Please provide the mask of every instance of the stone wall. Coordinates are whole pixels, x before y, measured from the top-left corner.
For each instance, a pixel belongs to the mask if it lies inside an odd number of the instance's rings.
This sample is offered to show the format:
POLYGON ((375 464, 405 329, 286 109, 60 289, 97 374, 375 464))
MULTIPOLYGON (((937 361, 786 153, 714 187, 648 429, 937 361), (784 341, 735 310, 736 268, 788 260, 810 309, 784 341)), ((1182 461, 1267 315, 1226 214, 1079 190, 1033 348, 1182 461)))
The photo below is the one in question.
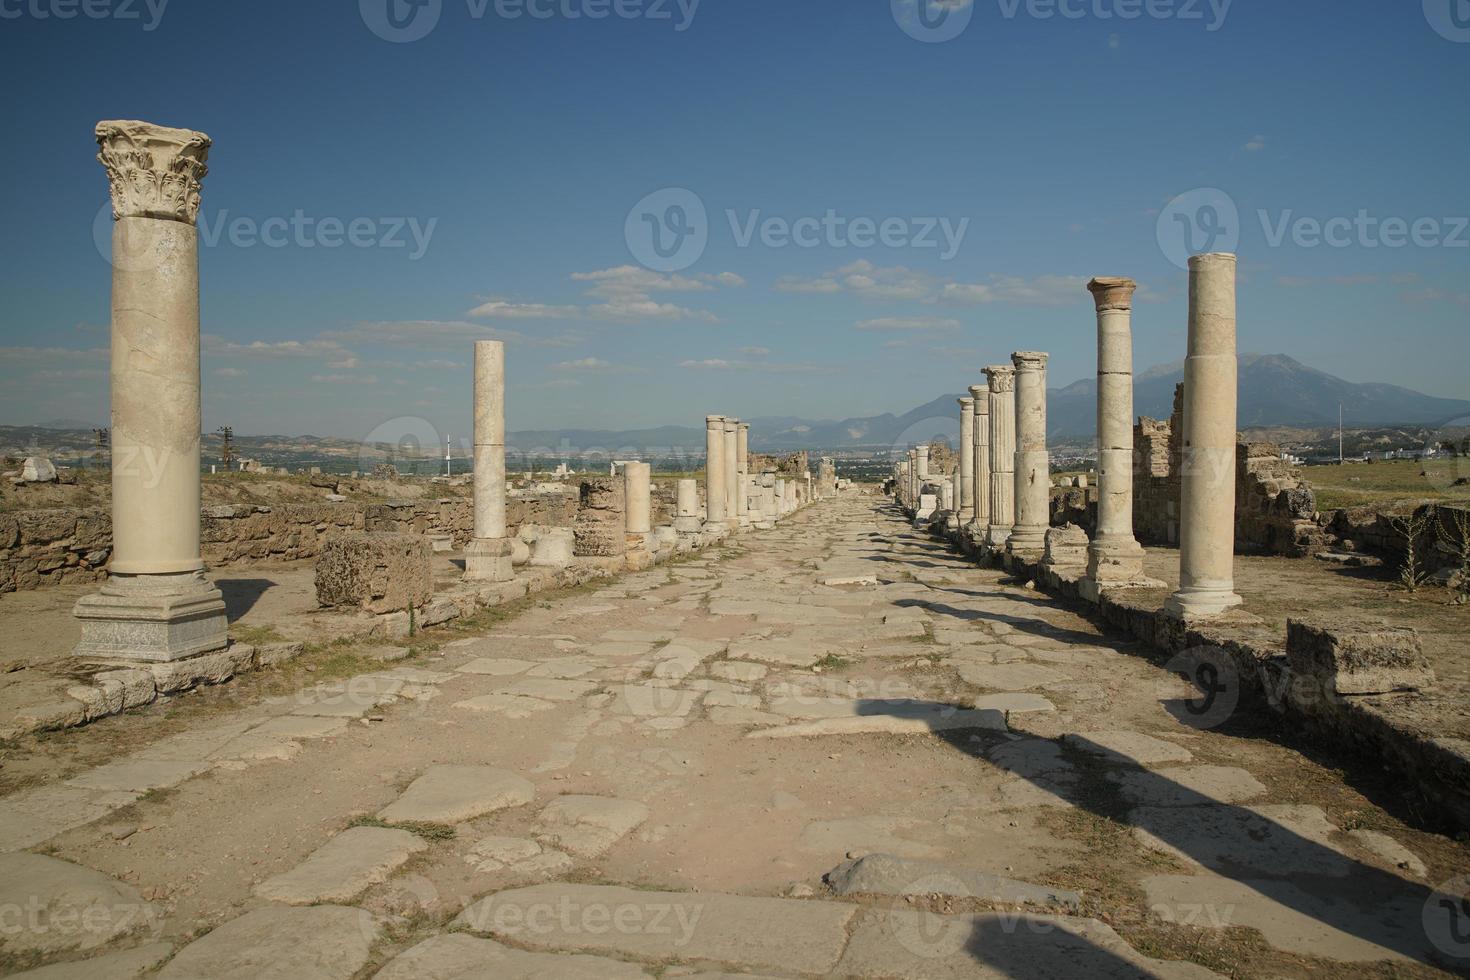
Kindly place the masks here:
POLYGON ((579 508, 573 526, 575 542, 575 555, 579 557, 613 557, 625 555, 627 549, 625 488, 623 478, 594 478, 581 483, 579 508))
POLYGON ((350 530, 362 530, 363 514, 361 507, 345 503, 322 504, 238 505, 210 505, 202 510, 201 541, 204 560, 212 567, 267 560, 288 561, 318 556, 328 536, 350 530))
MULTIPOLYGON (((1377 554, 1396 567, 1401 565, 1407 554, 1406 525, 1409 514, 1386 514, 1371 506, 1341 509, 1323 516, 1326 530, 1338 539, 1345 548, 1377 554)), ((1416 541, 1416 552, 1425 573, 1429 575, 1458 568, 1458 558, 1445 542, 1458 540, 1458 531, 1450 515, 1470 510, 1470 505, 1425 501, 1412 508, 1412 516, 1423 523, 1423 529, 1416 541)))
POLYGON ((0 593, 28 590, 56 585, 93 582, 106 578, 105 566, 111 554, 111 520, 109 511, 104 508, 35 510, 0 513, 0 593))
MULTIPOLYGON (((1280 458, 1280 447, 1270 443, 1237 443, 1235 550, 1303 557, 1322 546, 1325 537, 1315 522, 1316 502, 1312 489, 1293 467, 1280 458)), ((1179 520, 1183 384, 1176 387, 1173 413, 1168 422, 1141 417, 1134 430, 1134 533, 1143 544, 1178 544, 1179 520)))
POLYGON ((768 469, 775 470, 778 475, 784 478, 800 477, 810 471, 809 455, 807 450, 784 455, 748 454, 748 473, 758 475, 768 469))

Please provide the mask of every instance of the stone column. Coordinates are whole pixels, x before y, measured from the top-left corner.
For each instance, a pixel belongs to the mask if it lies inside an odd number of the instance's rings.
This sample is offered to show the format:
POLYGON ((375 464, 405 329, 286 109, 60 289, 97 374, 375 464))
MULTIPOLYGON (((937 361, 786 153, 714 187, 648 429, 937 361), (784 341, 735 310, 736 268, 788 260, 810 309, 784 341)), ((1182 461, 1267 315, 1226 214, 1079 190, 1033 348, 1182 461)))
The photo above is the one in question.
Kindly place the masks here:
POLYGON ((988 528, 990 509, 990 497, 989 490, 990 474, 989 389, 985 386, 970 386, 973 402, 972 441, 974 513, 969 532, 973 540, 982 540, 988 528))
POLYGON ((1100 276, 1087 285, 1095 300, 1098 327, 1097 392, 1099 501, 1096 532, 1088 547, 1087 593, 1094 595, 1102 588, 1146 583, 1143 571, 1144 552, 1133 534, 1133 389, 1131 323, 1131 300, 1137 286, 1132 279, 1100 276))
POLYGON ((724 462, 726 513, 726 524, 733 530, 739 527, 737 500, 739 495, 738 436, 740 423, 737 419, 726 418, 724 424, 724 462))
POLYGON ((697 481, 693 479, 679 479, 676 484, 676 518, 674 524, 675 531, 683 535, 696 534, 701 530, 702 524, 699 515, 699 507, 697 481))
POLYGON ((736 514, 742 526, 748 526, 750 519, 748 503, 748 452, 749 424, 740 421, 737 425, 736 442, 736 514))
POLYGON ((628 536, 630 549, 651 550, 651 465, 645 462, 630 461, 624 464, 626 532, 628 536))
POLYGON ((962 397, 958 399, 960 409, 959 459, 957 477, 959 489, 957 513, 956 517, 961 527, 973 521, 975 514, 974 482, 974 397, 962 397))
POLYGON ((1049 501, 1050 481, 1046 436, 1046 353, 1022 351, 1011 355, 1015 368, 1016 425, 1015 478, 1015 521, 1007 547, 1010 553, 1036 557, 1044 551, 1046 532, 1050 525, 1049 501))
POLYGON ((199 289, 196 221, 211 140, 202 133, 136 121, 102 121, 94 131, 110 186, 114 222, 112 240, 111 410, 113 551, 108 581, 97 594, 80 599, 73 608, 83 630, 74 654, 96 660, 167 662, 228 646, 227 619, 221 592, 205 579, 200 540, 200 433, 201 427, 199 289))
POLYGON ((763 526, 767 528, 774 526, 774 522, 779 515, 775 493, 776 477, 774 470, 764 470, 761 475, 761 513, 763 526))
POLYGON ((929 474, 929 460, 930 446, 926 444, 915 448, 916 458, 916 475, 922 486, 922 482, 928 478, 929 474))
POLYGON ((1002 550, 1008 541, 1014 521, 1014 504, 1015 394, 1014 389, 1015 369, 1008 365, 994 365, 982 369, 988 378, 989 410, 990 510, 986 544, 992 550, 1002 550))
POLYGON ((1217 615, 1243 602, 1234 591, 1233 578, 1237 402, 1236 319, 1236 256, 1227 252, 1192 256, 1189 262, 1188 356, 1185 362, 1181 475, 1180 588, 1166 601, 1166 612, 1184 618, 1217 615))
POLYGON ((501 341, 476 341, 474 347, 474 537, 466 551, 465 579, 477 581, 508 581, 513 577, 512 544, 506 534, 506 480, 504 442, 504 401, 505 379, 504 346, 501 341))
POLYGON ((706 523, 724 525, 727 519, 724 433, 724 416, 712 415, 706 417, 706 523))

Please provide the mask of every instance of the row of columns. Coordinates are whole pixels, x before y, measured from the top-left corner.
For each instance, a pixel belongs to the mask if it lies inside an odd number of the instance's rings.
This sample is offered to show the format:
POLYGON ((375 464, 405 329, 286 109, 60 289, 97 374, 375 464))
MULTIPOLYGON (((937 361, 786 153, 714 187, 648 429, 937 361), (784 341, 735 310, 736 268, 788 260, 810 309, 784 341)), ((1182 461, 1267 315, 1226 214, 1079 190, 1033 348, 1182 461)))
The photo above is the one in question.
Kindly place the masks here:
MULTIPOLYGON (((1183 619, 1218 615, 1241 603, 1233 584, 1236 436, 1236 256, 1224 252, 1195 256, 1189 262, 1189 314, 1182 431, 1180 586, 1165 602, 1166 611, 1183 619)), ((1046 352, 1017 351, 1009 364, 984 367, 987 384, 974 386, 958 400, 960 429, 956 514, 962 539, 986 554, 1003 554, 1031 561, 1045 554, 1050 523, 1050 479, 1046 432, 1046 352)), ((1083 594, 1096 599, 1105 589, 1159 585, 1144 575, 1144 551, 1133 532, 1133 385, 1131 321, 1134 280, 1101 276, 1088 282, 1097 318, 1097 431, 1099 495, 1095 533, 1088 545, 1083 594)), ((921 519, 928 471, 928 446, 914 448, 894 467, 895 488, 904 505, 921 519)))

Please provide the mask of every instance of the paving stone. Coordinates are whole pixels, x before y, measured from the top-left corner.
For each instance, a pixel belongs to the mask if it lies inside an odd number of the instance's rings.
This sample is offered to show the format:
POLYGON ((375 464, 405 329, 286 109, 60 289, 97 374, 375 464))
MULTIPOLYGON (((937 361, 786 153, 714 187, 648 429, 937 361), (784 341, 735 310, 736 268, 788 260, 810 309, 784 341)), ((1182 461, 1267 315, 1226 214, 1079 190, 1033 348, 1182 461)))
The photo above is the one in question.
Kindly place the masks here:
POLYGON ((905 837, 900 833, 924 825, 921 821, 906 817, 864 816, 810 821, 798 836, 798 847, 809 852, 847 854, 855 851, 885 853, 908 859, 938 858, 942 852, 936 847, 905 837))
POLYGON ((1188 750, 1174 743, 1140 733, 1123 731, 1097 731, 1068 734, 1063 737, 1068 744, 1116 763, 1131 763, 1146 766, 1169 762, 1190 762, 1193 757, 1188 750))
POLYGON ((750 708, 716 706, 709 709, 707 717, 710 722, 717 725, 726 726, 774 725, 787 721, 785 717, 750 708))
POLYGON ((1128 820, 1141 844, 1170 854, 1191 865, 1237 875, 1249 872, 1271 878, 1311 875, 1344 877, 1359 866, 1330 840, 1336 830, 1319 807, 1305 805, 1275 804, 1248 807, 1224 805, 1184 807, 1141 807, 1130 812, 1128 820))
POLYGON ((1109 774, 1120 786, 1125 796, 1135 805, 1166 807, 1203 805, 1213 803, 1236 803, 1254 799, 1266 793, 1266 787, 1247 771, 1236 767, 1193 766, 1144 771, 1131 771, 1109 774))
POLYGON ((1383 859, 1394 869, 1422 879, 1427 873, 1427 868, 1421 859, 1401 843, 1389 835, 1376 831, 1364 829, 1347 830, 1348 835, 1367 850, 1383 859))
POLYGON ((885 708, 885 713, 851 717, 831 718, 762 730, 747 734, 748 738, 780 738, 872 733, 901 734, 922 734, 970 728, 1003 731, 1008 730, 1003 713, 993 710, 958 709, 926 702, 906 702, 885 708))
POLYGON ((553 709, 557 706, 552 702, 530 697, 505 694, 489 694, 454 703, 454 707, 468 710, 502 715, 511 720, 521 720, 539 712, 553 709))
POLYGON ((608 709, 614 714, 642 718, 682 718, 687 716, 697 704, 701 696, 699 692, 679 689, 659 683, 644 683, 620 685, 613 689, 614 698, 608 709))
POLYGON ((653 977, 652 973, 630 963, 586 954, 531 952, 510 948, 492 940, 461 934, 447 934, 425 940, 396 957, 374 976, 374 980, 470 980, 477 978, 492 980, 639 980, 653 977))
POLYGON ((88 959, 55 964, 10 975, 11 980, 131 980, 144 974, 169 957, 173 947, 166 943, 151 943, 145 945, 88 959))
POLYGON ((641 802, 605 797, 578 795, 565 795, 554 800, 543 809, 538 819, 539 837, 582 857, 596 857, 602 855, 622 838, 642 824, 649 816, 649 808, 641 802))
POLYGON ((595 661, 624 660, 647 656, 655 650, 654 643, 622 642, 600 642, 592 646, 587 652, 587 656, 595 661))
POLYGON ((598 682, 589 680, 572 680, 537 677, 527 677, 497 692, 513 696, 528 697, 551 701, 564 702, 573 701, 594 690, 599 686, 598 682))
POLYGON ((735 707, 753 709, 759 709, 762 703, 761 698, 755 695, 724 691, 709 691, 704 696, 703 703, 706 708, 721 707, 735 707))
POLYGON ((745 683, 753 683, 765 677, 769 668, 759 664, 732 662, 721 662, 711 665, 710 672, 713 676, 727 680, 745 683))
POLYGON ((1151 914, 1158 919, 1197 928, 1244 927, 1258 929, 1272 947, 1295 954, 1346 962, 1402 961, 1410 957, 1429 960, 1434 950, 1426 938, 1422 921, 1424 900, 1414 895, 1368 902, 1365 907, 1354 903, 1336 882, 1332 888, 1313 893, 1290 881, 1227 878, 1213 875, 1168 875, 1143 878, 1142 882, 1151 914))
POLYGON ((462 673, 495 676, 511 676, 523 673, 536 666, 536 662, 509 658, 494 658, 480 657, 457 666, 455 670, 462 673))
POLYGON ((860 919, 835 974, 844 977, 921 977, 931 980, 1038 978, 1057 980, 1148 977, 1163 980, 1205 980, 1219 975, 1193 964, 1148 959, 1131 948, 1110 928, 1097 920, 1025 913, 986 913, 970 915, 939 915, 918 911, 868 911, 860 919))
POLYGON ((691 960, 800 973, 824 973, 836 966, 847 939, 846 927, 857 908, 846 904, 738 896, 711 892, 689 893, 646 891, 619 887, 557 883, 501 892, 472 904, 454 922, 475 932, 493 935, 536 949, 603 952, 653 961, 691 960), (597 930, 588 927, 594 918, 597 930))
POLYGON ((363 910, 331 905, 302 908, 273 906, 255 910, 221 925, 182 949, 158 974, 159 980, 254 980, 260 978, 282 980, 348 980, 364 967, 382 927, 372 916, 363 910))
POLYGON ((737 640, 730 644, 727 655, 733 659, 796 667, 810 666, 839 649, 834 645, 814 644, 806 640, 797 640, 789 638, 737 640))
POLYGON ((948 864, 936 864, 879 853, 843 862, 823 876, 823 880, 836 894, 845 896, 860 893, 895 896, 939 895, 978 899, 997 903, 1065 906, 1075 909, 1080 905, 1080 896, 1074 892, 1049 888, 948 864))
POLYGON ((1018 692, 1011 693, 980 695, 971 699, 971 707, 977 709, 987 709, 1010 713, 1052 712, 1056 710, 1053 703, 1040 695, 1018 692))
POLYGON ((482 766, 442 765, 432 767, 416 779, 396 801, 379 812, 378 817, 389 822, 419 822, 454 824, 506 808, 524 805, 534 798, 534 786, 526 779, 508 771, 482 766))
POLYGON ((583 657, 564 657, 542 662, 528 671, 527 677, 545 677, 565 679, 577 678, 598 670, 600 665, 583 657))
POLYGON ((966 683, 989 690, 1012 691, 1024 691, 1047 684, 1068 680, 1068 676, 1051 668, 1029 663, 1002 663, 989 665, 961 663, 956 666, 960 676, 966 683))
POLYGON ((86 789, 143 793, 151 789, 171 787, 179 784, 196 774, 211 767, 204 761, 176 761, 130 758, 126 758, 96 768, 66 781, 67 785, 86 789))
POLYGON ((325 902, 347 903, 371 886, 386 880, 393 871, 415 854, 426 849, 427 844, 417 836, 404 830, 364 826, 350 828, 335 836, 294 869, 261 882, 254 890, 260 897, 293 905, 307 905, 325 902))
POLYGON ((136 889, 89 868, 45 855, 21 852, 0 855, 0 910, 9 910, 0 927, 0 950, 9 955, 42 954, 94 949, 124 936, 147 933, 159 927, 159 911, 153 904, 144 901, 136 889))
POLYGON ((572 859, 566 854, 528 838, 492 836, 477 842, 464 860, 482 872, 499 872, 506 871, 519 875, 546 877, 562 874, 573 866, 572 859))
POLYGON ((343 718, 331 717, 293 716, 273 718, 250 730, 247 734, 258 737, 270 737, 284 739, 314 739, 334 736, 346 730, 347 720, 343 718))

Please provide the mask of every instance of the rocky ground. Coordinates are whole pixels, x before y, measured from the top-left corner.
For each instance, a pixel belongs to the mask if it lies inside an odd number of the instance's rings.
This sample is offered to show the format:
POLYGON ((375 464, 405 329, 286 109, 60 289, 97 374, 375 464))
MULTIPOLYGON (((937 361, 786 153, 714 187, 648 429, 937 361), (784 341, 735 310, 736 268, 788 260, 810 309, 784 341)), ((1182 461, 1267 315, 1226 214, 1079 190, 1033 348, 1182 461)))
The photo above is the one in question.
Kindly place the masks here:
MULTIPOLYGON (((39 977, 720 977, 1430 976, 1470 967, 1462 876, 1470 871, 1466 847, 1401 823, 1391 796, 1363 777, 1335 771, 1330 747, 1293 743, 1267 719, 1242 715, 1191 728, 1178 706, 1194 693, 1139 648, 1108 638, 1075 612, 968 563, 913 530, 880 498, 854 494, 808 508, 773 531, 744 535, 736 546, 555 601, 530 601, 520 614, 400 664, 282 696, 237 699, 111 759, 0 798, 0 966, 39 977)), ((135 728, 126 715, 52 737, 80 747, 135 728)))

